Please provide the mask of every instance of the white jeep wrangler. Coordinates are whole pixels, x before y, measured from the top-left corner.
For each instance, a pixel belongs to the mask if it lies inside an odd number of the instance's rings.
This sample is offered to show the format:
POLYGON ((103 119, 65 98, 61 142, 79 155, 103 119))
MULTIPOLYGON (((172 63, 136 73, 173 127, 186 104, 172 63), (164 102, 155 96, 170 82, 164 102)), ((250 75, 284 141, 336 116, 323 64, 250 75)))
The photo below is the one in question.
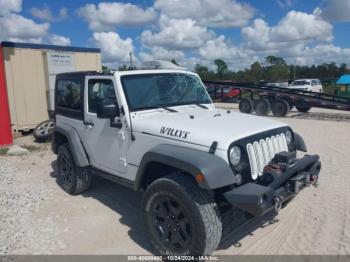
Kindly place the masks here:
POLYGON ((296 159, 296 150, 307 151, 301 137, 284 124, 264 118, 215 108, 199 76, 186 70, 175 69, 169 70, 160 69, 117 72, 71 72, 57 75, 55 94, 55 116, 56 126, 53 133, 52 148, 57 155, 57 177, 59 185, 70 194, 78 194, 88 189, 91 183, 91 176, 96 174, 136 190, 144 191, 143 204, 144 220, 156 253, 163 255, 197 255, 210 254, 217 249, 225 231, 223 220, 226 210, 237 210, 242 225, 270 214, 274 216, 304 187, 316 184, 321 166, 318 155, 306 155, 300 159, 296 159))

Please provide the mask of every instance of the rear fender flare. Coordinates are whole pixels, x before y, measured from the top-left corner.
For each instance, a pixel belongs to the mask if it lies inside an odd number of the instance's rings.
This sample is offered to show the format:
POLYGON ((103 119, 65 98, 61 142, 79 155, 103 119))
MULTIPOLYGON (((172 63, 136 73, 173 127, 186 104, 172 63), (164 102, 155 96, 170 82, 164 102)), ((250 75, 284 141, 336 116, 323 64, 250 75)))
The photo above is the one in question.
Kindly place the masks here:
POLYGON ((76 165, 80 167, 86 167, 90 165, 88 157, 80 138, 77 131, 72 127, 67 125, 64 125, 60 126, 55 126, 53 133, 52 144, 53 142, 53 149, 56 153, 57 151, 56 145, 54 145, 55 141, 55 135, 59 133, 66 137, 70 148, 70 151, 74 159, 76 165))

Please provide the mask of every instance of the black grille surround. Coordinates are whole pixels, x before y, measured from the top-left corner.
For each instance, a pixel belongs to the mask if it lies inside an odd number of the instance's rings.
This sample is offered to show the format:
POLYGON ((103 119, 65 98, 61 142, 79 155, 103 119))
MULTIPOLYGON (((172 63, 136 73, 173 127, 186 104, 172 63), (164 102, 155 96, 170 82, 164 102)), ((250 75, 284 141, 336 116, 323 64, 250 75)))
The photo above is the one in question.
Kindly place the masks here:
POLYGON ((269 130, 252 135, 235 141, 231 143, 228 149, 227 154, 228 160, 230 167, 234 174, 241 174, 242 178, 242 184, 249 182, 254 182, 251 175, 251 170, 248 153, 246 148, 247 144, 251 143, 258 142, 262 139, 266 140, 267 138, 285 133, 289 130, 292 134, 292 142, 288 147, 289 151, 295 151, 294 140, 294 134, 291 128, 287 126, 282 127, 269 130), (238 167, 233 166, 230 162, 230 156, 229 158, 230 151, 233 146, 238 146, 241 150, 241 163, 238 167))

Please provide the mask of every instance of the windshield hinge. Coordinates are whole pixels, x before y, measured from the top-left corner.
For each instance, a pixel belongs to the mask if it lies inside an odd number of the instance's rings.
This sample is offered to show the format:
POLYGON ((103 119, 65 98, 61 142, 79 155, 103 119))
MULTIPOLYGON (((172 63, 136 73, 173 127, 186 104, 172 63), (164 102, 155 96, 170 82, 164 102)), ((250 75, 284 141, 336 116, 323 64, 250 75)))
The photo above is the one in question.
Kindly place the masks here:
POLYGON ((217 141, 213 141, 213 142, 210 147, 209 149, 209 153, 211 154, 215 154, 215 152, 217 148, 218 142, 217 141))

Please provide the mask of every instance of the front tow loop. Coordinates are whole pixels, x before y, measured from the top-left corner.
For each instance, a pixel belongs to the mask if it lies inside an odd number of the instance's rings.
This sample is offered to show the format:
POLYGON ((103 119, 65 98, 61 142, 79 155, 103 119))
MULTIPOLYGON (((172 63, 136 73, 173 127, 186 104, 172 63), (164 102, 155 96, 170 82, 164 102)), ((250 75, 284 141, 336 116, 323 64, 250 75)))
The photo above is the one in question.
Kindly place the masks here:
POLYGON ((278 213, 282 207, 282 202, 281 198, 276 196, 274 199, 274 207, 276 212, 278 213))

